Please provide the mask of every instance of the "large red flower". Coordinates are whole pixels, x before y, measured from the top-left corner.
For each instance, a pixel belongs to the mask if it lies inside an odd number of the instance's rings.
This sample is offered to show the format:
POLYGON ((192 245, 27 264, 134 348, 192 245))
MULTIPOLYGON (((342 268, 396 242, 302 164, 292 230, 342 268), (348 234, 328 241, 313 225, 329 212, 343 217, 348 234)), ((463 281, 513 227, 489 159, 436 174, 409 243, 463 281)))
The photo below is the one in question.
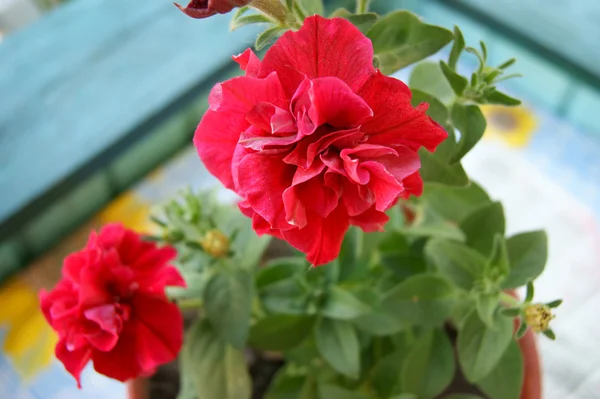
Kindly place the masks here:
POLYGON ((171 361, 176 358, 183 341, 183 323, 181 313, 176 305, 168 301, 164 291, 166 286, 186 286, 177 269, 167 263, 176 256, 176 251, 170 247, 158 248, 155 243, 142 241, 136 233, 116 224, 104 226, 99 234, 92 233, 85 248, 66 257, 63 268, 63 278, 52 291, 40 293, 41 307, 46 319, 60 336, 55 353, 68 372, 74 376, 80 387, 80 372, 91 359, 97 372, 122 381, 142 375, 152 374, 158 365, 171 361))
POLYGON ((243 198, 240 204, 242 212, 253 219, 254 229, 260 234, 267 233, 282 238, 307 255, 308 260, 315 265, 326 263, 337 257, 345 233, 351 224, 368 231, 382 230, 388 218, 385 213, 398 199, 421 194, 423 185, 419 174, 420 160, 416 151, 422 146, 432 152, 447 136, 446 132, 426 115, 427 104, 415 108, 410 105, 411 91, 402 81, 381 74, 373 65, 372 42, 346 19, 330 19, 314 16, 307 19, 299 31, 286 33, 270 48, 261 62, 250 49, 234 58, 246 72, 245 76, 234 78, 216 85, 209 95, 209 108, 196 130, 194 142, 200 156, 209 171, 243 198))

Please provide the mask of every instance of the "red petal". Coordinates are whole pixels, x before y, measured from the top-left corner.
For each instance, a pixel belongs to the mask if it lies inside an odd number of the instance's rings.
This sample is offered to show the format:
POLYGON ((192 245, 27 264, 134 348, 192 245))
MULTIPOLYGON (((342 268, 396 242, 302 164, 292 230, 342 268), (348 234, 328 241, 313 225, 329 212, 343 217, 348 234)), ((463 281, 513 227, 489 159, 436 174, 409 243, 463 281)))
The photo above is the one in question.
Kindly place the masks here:
POLYGON ((295 229, 282 232, 284 239, 297 249, 307 254, 307 260, 315 266, 327 263, 333 260, 338 256, 345 233, 349 226, 349 220, 344 206, 340 205, 326 218, 321 218, 316 213, 308 211, 308 224, 303 229, 295 229))
POLYGON ((223 115, 223 113, 207 110, 196 130, 194 138, 194 144, 202 161, 210 173, 216 177, 229 189, 234 189, 233 177, 231 172, 233 155, 238 142, 240 133, 248 127, 248 123, 243 114, 231 115, 223 115))
POLYGON ((92 346, 97 349, 106 352, 112 350, 116 344, 119 338, 118 335, 122 327, 122 321, 116 314, 114 304, 107 304, 85 310, 84 315, 87 319, 96 323, 100 328, 100 330, 86 336, 87 339, 92 346))
POLYGON ((415 196, 421 196, 423 189, 423 181, 418 171, 403 179, 402 183, 403 183, 405 190, 401 195, 401 197, 406 199, 411 194, 415 196))
POLYGON ((143 371, 139 365, 136 344, 141 337, 137 334, 137 330, 134 322, 128 322, 120 333, 119 340, 116 345, 111 351, 107 352, 96 350, 92 351, 92 360, 94 365, 94 369, 99 373, 122 382, 140 376, 143 371))
POLYGON ((272 229, 288 229, 293 227, 286 220, 285 210, 282 197, 285 190, 292 185, 293 176, 296 168, 286 164, 278 157, 255 154, 248 154, 241 161, 238 168, 238 176, 239 184, 238 193, 245 198, 253 210, 269 222, 272 229))
POLYGON ((355 93, 374 71, 373 62, 373 49, 371 41, 365 36, 351 23, 345 19, 338 18, 328 19, 315 15, 306 19, 301 29, 296 32, 290 31, 286 32, 266 53, 260 70, 260 76, 265 76, 276 70, 287 94, 291 96, 305 76, 311 79, 320 77, 335 76, 346 82, 355 93))
POLYGON ((66 340, 61 339, 56 346, 55 351, 55 355, 63 364, 65 368, 76 380, 79 388, 81 388, 80 374, 83 369, 90 359, 91 355, 91 349, 87 347, 83 347, 73 351, 68 351, 66 344, 66 340))
POLYGON ((336 77, 326 77, 304 81, 310 83, 301 85, 293 97, 294 114, 299 107, 305 107, 308 113, 310 119, 315 126, 320 126, 326 123, 331 126, 338 128, 348 128, 357 127, 374 114, 368 105, 361 97, 354 93, 350 87, 343 81, 336 77))
POLYGON ((180 310, 176 305, 165 300, 157 297, 145 295, 137 295, 134 299, 133 304, 137 317, 136 349, 138 360, 142 370, 147 371, 151 370, 162 364, 169 362, 175 359, 181 348, 183 341, 183 319, 180 310))
POLYGON ((367 161, 362 164, 362 167, 369 172, 370 176, 369 183, 368 185, 372 192, 375 198, 375 209, 382 212, 388 209, 391 204, 395 201, 403 190, 403 187, 393 175, 387 171, 383 165, 374 161, 367 161))
POLYGON ((236 56, 232 57, 235 62, 237 62, 242 70, 246 71, 246 76, 257 76, 261 65, 259 58, 255 54, 252 49, 248 48, 242 53, 236 56))
POLYGON ((276 237, 280 239, 283 239, 279 230, 273 230, 265 219, 252 210, 251 206, 244 200, 238 203, 239 208, 244 215, 252 219, 252 226, 256 233, 260 236, 264 234, 268 234, 276 237))
POLYGON ((350 223, 353 225, 359 226, 363 231, 368 232, 383 231, 385 223, 390 219, 384 212, 379 212, 373 207, 365 212, 357 216, 355 216, 350 219, 350 223))
POLYGON ((370 135, 368 142, 387 146, 404 145, 415 151, 422 146, 432 152, 447 137, 447 133, 436 123, 431 120, 422 109, 416 109, 410 104, 411 93, 407 86, 399 80, 384 75, 377 71, 362 87, 358 93, 369 105, 374 112, 374 117, 362 124, 361 131, 370 135))

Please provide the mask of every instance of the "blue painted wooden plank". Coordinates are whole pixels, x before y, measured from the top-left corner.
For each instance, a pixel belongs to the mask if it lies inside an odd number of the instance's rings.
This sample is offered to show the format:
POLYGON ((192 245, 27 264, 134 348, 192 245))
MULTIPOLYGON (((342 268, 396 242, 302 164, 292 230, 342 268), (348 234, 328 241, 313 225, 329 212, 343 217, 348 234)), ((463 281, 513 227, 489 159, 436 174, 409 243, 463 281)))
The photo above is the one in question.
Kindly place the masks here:
POLYGON ((524 34, 546 47, 558 52, 575 63, 600 76, 600 47, 597 42, 600 37, 600 0, 496 0, 492 1, 478 0, 447 0, 448 3, 454 2, 463 3, 481 11, 508 26, 524 34))
MULTIPOLYGON (((0 226, 20 211, 96 158, 110 150, 127 135, 185 96, 202 82, 230 65, 230 57, 252 44, 256 30, 244 29, 232 33, 228 31, 229 14, 204 20, 194 20, 185 16, 167 0, 76 0, 56 10, 34 24, 8 37, 0 47, 0 194, 0 226)), ((7 230, 0 228, 0 234, 7 230)))

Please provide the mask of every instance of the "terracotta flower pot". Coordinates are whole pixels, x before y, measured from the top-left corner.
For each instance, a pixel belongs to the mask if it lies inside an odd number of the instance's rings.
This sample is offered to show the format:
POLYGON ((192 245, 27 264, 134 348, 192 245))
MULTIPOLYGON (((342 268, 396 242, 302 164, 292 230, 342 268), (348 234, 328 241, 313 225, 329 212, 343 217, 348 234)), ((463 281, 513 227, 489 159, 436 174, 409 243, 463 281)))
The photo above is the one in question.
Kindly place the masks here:
POLYGON ((127 399, 150 399, 149 390, 149 378, 137 378, 126 383, 127 387, 127 399))

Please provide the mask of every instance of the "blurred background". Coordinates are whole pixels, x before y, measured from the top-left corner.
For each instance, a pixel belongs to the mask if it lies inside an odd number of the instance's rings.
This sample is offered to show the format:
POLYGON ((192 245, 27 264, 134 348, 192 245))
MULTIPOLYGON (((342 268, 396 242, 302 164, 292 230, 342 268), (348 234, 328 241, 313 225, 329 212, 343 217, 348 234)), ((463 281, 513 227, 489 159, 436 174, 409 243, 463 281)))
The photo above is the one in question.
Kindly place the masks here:
MULTIPOLYGON (((206 106, 207 92, 214 83, 238 73, 229 57, 252 45, 258 31, 251 27, 228 33, 229 14, 199 21, 185 17, 168 0, 0 0, 0 305, 0 398, 125 398, 124 387, 95 374, 89 367, 83 375, 84 392, 76 389, 72 379, 53 358, 54 337, 38 311, 37 290, 54 285, 64 255, 82 246, 91 228, 117 220, 136 230, 149 231, 147 215, 151 206, 186 187, 207 188, 216 184, 203 168, 190 144, 194 129, 206 106)), ((466 170, 496 198, 504 202, 509 233, 544 228, 550 233, 550 256, 546 272, 536 285, 538 300, 566 299, 553 325, 558 341, 540 340, 546 399, 600 399, 600 322, 596 315, 600 305, 600 60, 600 0, 375 0, 372 7, 379 12, 402 7, 416 12, 428 22, 448 27, 460 26, 470 46, 482 39, 487 45, 491 65, 515 56, 519 62, 511 68, 525 77, 505 82, 504 90, 525 102, 518 108, 483 107, 489 123, 484 140, 465 159, 466 170)), ((330 10, 344 5, 344 1, 329 1, 330 10)), ((397 75, 407 81, 408 70, 397 75)))

